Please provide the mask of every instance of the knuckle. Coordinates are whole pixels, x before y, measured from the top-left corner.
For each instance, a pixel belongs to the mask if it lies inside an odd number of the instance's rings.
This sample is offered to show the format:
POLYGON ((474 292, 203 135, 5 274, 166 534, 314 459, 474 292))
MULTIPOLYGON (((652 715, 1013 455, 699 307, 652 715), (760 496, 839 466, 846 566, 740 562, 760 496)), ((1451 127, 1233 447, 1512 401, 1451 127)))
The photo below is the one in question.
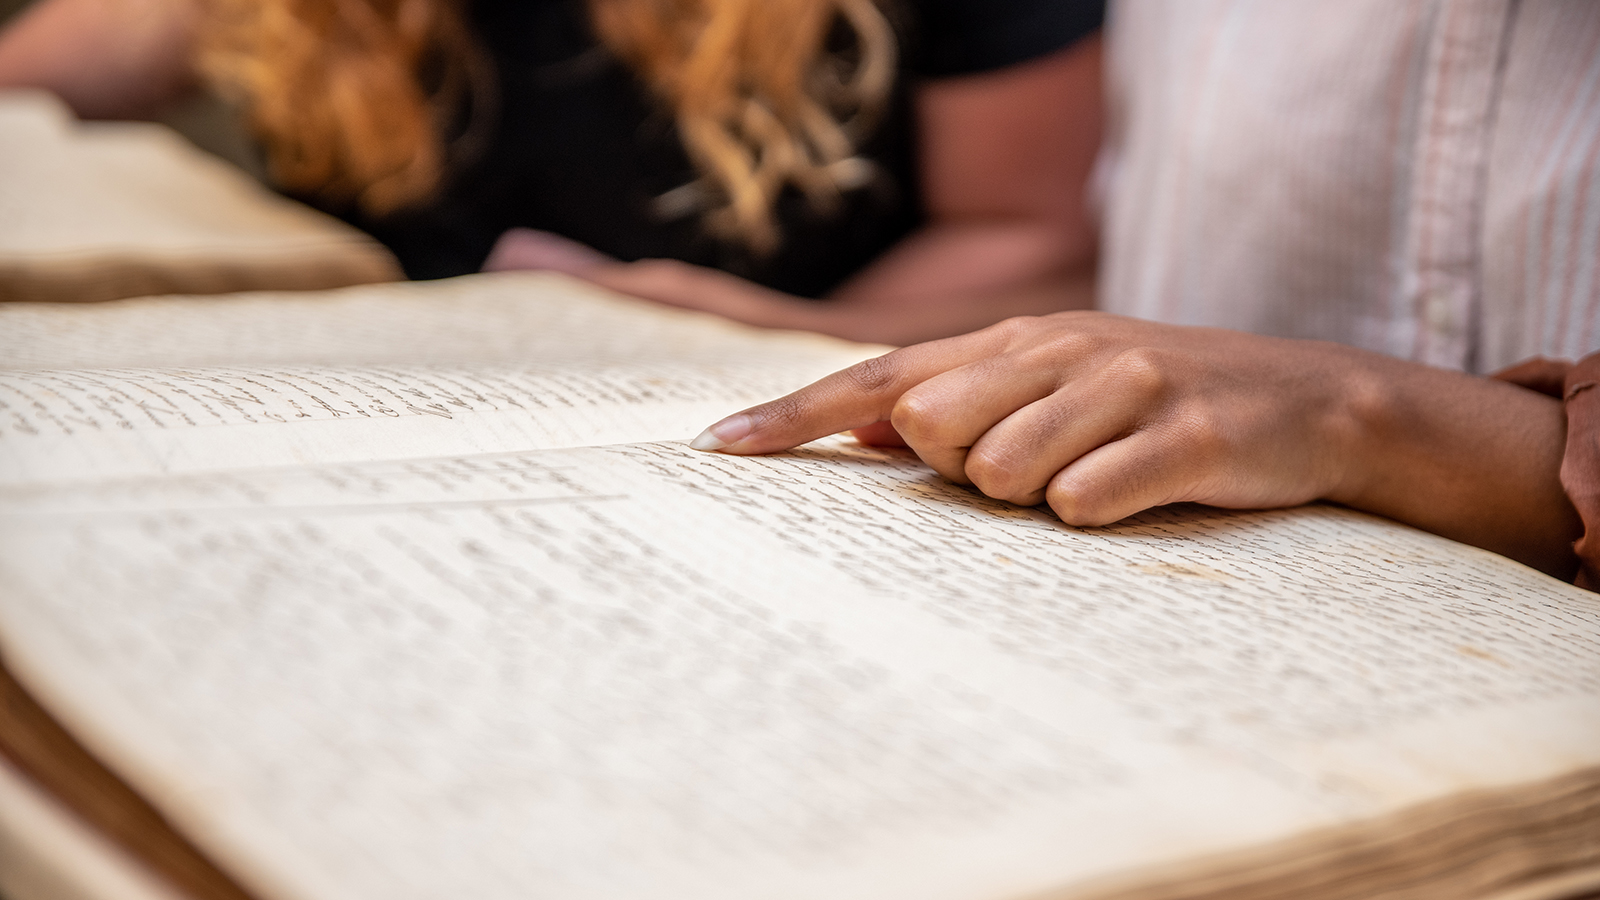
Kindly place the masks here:
POLYGON ((1004 338, 1011 344, 1030 336, 1038 329, 1042 320, 1038 317, 1032 316, 1016 316, 1000 321, 990 328, 1004 338))
POLYGON ((1107 374, 1123 386, 1149 398, 1157 397, 1167 392, 1172 382, 1170 371, 1171 362, 1163 351, 1147 347, 1134 347, 1122 351, 1115 355, 1107 366, 1107 374))
POLYGON ((1093 486, 1081 484, 1069 479, 1057 478, 1045 490, 1045 501, 1064 523, 1077 527, 1095 527, 1109 524, 1116 519, 1108 512, 1110 505, 1104 491, 1096 490, 1093 486))
POLYGON ((875 357, 855 364, 844 370, 842 374, 851 388, 858 392, 875 395, 891 389, 898 381, 898 361, 894 352, 881 356, 875 357))
POLYGON ((1175 457, 1207 462, 1219 459, 1227 454, 1228 430, 1216 415, 1206 410, 1191 409, 1174 413, 1168 421, 1167 453, 1175 457))
POLYGON ((981 447, 970 451, 966 460, 965 471, 972 484, 987 496, 1015 503, 1022 503, 1037 494, 1036 485, 1025 484, 1011 455, 1003 450, 981 447))
POLYGON ((1013 473, 999 469, 974 468, 969 463, 966 467, 966 477, 985 495, 999 500, 1029 506, 1038 502, 1038 489, 1030 490, 1022 485, 1013 473))
POLYGON ((965 464, 965 470, 972 483, 988 496, 1004 499, 1012 479, 1012 474, 1003 453, 986 447, 976 447, 968 453, 965 464))
POLYGON ((903 438, 914 445, 936 440, 942 417, 936 405, 916 391, 909 391, 900 397, 891 411, 890 422, 903 438))
POLYGON ((1076 330, 1057 330, 1038 341, 1029 351, 1030 357, 1035 357, 1039 364, 1049 365, 1065 360, 1071 360, 1083 358, 1094 352, 1097 343, 1093 337, 1076 330))

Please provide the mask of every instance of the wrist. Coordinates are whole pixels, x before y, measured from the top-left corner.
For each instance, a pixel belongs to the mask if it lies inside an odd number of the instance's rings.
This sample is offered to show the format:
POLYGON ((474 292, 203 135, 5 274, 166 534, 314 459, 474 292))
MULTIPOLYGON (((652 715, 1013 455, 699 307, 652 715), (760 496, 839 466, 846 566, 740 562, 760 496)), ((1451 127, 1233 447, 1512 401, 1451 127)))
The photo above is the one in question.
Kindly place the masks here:
POLYGON ((1390 360, 1338 347, 1333 364, 1323 375, 1332 387, 1334 400, 1323 422, 1324 440, 1332 451, 1332 470, 1322 499, 1359 509, 1374 511, 1387 505, 1383 498, 1393 490, 1399 454, 1406 442, 1404 423, 1415 418, 1406 378, 1396 378, 1387 364, 1390 360))
POLYGON ((1505 383, 1357 351, 1334 380, 1339 400, 1335 406, 1337 475, 1323 499, 1383 516, 1456 540, 1505 555, 1560 577, 1568 577, 1576 561, 1571 544, 1583 531, 1559 478, 1567 427, 1561 401, 1505 383))

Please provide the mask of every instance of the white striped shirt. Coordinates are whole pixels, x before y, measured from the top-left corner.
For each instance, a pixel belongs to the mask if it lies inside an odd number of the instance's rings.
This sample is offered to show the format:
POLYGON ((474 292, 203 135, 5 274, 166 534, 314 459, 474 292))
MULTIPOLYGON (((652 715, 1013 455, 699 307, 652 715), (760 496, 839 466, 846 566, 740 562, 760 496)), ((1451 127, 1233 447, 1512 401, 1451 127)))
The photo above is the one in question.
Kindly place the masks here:
POLYGON ((1537 354, 1577 359, 1600 345, 1600 0, 1119 0, 1110 13, 1111 108, 1101 308, 1147 318, 1341 342, 1439 366, 1485 373, 1537 354))

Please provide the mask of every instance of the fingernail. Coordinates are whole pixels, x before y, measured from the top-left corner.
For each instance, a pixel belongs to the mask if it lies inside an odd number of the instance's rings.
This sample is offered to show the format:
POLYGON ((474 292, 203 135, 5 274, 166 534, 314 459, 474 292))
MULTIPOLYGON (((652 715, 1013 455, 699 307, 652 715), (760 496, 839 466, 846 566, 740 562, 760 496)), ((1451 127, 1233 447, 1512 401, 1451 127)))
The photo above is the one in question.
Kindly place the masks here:
POLYGON ((726 418, 714 424, 705 430, 690 443, 691 449, 703 451, 716 451, 721 450, 747 437, 753 429, 753 423, 748 415, 741 413, 726 418))

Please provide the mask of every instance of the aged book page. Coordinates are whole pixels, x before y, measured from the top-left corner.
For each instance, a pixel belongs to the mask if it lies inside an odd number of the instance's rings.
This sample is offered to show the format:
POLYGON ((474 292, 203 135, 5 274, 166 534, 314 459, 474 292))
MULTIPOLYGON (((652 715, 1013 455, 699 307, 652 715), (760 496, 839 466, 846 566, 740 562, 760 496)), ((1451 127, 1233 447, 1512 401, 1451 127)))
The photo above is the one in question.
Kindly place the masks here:
POLYGON ((731 410, 776 396, 886 348, 737 326, 706 316, 624 299, 573 280, 551 275, 485 275, 439 283, 378 285, 324 293, 145 299, 81 309, 38 304, 0 305, 0 394, 0 484, 14 485, 202 470, 574 446, 689 436, 731 410))
POLYGON ((757 329, 713 316, 627 298, 574 278, 550 273, 511 272, 478 274, 434 281, 365 285, 320 292, 258 292, 211 296, 160 296, 92 304, 22 303, 0 304, 0 370, 210 367, 241 365, 450 365, 521 362, 545 357, 565 361, 595 358, 622 360, 637 357, 742 361, 801 354, 819 356, 858 346, 815 334, 757 329))
POLYGON ((1157 511, 1108 529, 1079 530, 940 482, 913 460, 830 441, 781 457, 740 460, 656 442, 9 490, 0 508, 0 653, 43 703, 229 871, 264 898, 471 896, 1000 898, 1022 896, 1203 896, 1146 884, 1192 884, 1189 863, 1436 806, 1421 824, 1472 850, 1473 809, 1533 796, 1529 821, 1577 821, 1565 830, 1495 828, 1496 844, 1451 860, 1402 852, 1368 872, 1343 837, 1279 859, 1304 891, 1214 896, 1371 897, 1373 884, 1428 871, 1430 896, 1479 897, 1588 858, 1600 768, 1600 601, 1499 557, 1332 507, 1235 515, 1196 507, 1157 511), (1319 853, 1350 868, 1293 869, 1319 853))
POLYGON ((39 91, 0 91, 0 233, 0 300, 92 301, 172 291, 207 293, 253 289, 316 289, 399 278, 401 273, 391 254, 373 239, 334 219, 270 192, 241 172, 193 147, 171 130, 152 123, 112 122, 80 123, 56 97, 39 91))
POLYGON ((0 305, 0 654, 36 697, 228 871, 265 900, 356 896, 853 897, 1367 897, 1397 882, 1423 884, 1423 896, 1545 898, 1554 879, 1580 885, 1600 802, 1600 604, 1591 596, 1491 555, 1330 507, 1238 515, 1200 508, 1165 509, 1109 529, 1079 530, 942 483, 916 461, 832 440, 779 458, 744 459, 692 453, 676 441, 729 412, 883 349, 752 329, 627 301, 555 276, 504 275, 320 293, 146 299, 79 307, 0 305))

